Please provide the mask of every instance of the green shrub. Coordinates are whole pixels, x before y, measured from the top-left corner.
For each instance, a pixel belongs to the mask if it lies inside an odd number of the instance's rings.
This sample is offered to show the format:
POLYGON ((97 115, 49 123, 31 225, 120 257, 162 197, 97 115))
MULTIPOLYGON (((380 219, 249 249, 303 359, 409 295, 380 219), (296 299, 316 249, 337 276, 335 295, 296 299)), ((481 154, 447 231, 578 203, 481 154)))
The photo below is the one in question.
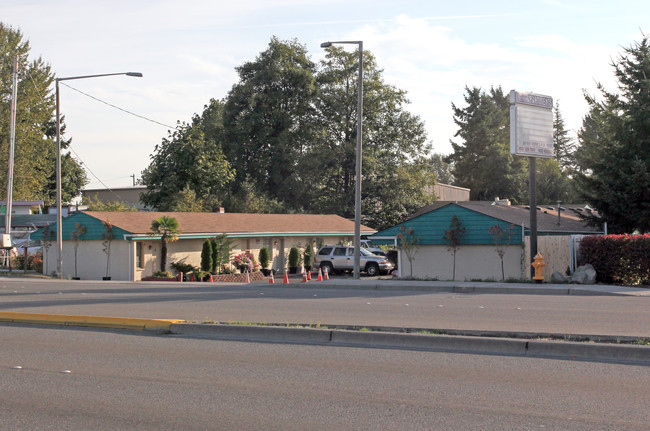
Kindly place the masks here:
POLYGON ((299 265, 300 255, 299 251, 297 247, 292 247, 289 252, 288 261, 289 267, 296 267, 299 265))
POLYGON ((156 278, 174 278, 174 277, 171 272, 167 271, 157 271, 153 273, 153 277, 156 278))
POLYGON ((304 252, 304 263, 305 267, 310 267, 313 265, 314 259, 314 250, 312 245, 308 244, 304 252))
POLYGON ((210 239, 206 239, 203 244, 201 255, 201 270, 207 272, 211 271, 213 264, 213 259, 212 254, 213 252, 212 247, 212 243, 210 239))
POLYGON ((269 265, 270 261, 270 252, 268 248, 263 246, 260 250, 258 257, 260 264, 263 269, 267 269, 269 265))
POLYGON ((172 264, 171 262, 170 267, 178 273, 188 274, 192 272, 196 271, 199 269, 192 265, 184 262, 185 261, 178 261, 173 263, 172 264))

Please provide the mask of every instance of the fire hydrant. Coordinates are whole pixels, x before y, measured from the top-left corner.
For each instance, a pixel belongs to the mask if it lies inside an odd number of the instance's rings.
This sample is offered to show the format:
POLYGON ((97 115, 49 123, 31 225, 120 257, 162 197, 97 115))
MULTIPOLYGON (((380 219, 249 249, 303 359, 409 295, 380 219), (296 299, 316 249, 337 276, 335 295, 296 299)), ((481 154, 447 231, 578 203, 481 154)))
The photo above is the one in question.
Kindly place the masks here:
POLYGON ((544 262, 543 256, 539 253, 537 253, 532 264, 532 265, 535 269, 535 274, 533 278, 534 281, 538 283, 542 283, 544 279, 543 272, 543 267, 547 266, 544 262))

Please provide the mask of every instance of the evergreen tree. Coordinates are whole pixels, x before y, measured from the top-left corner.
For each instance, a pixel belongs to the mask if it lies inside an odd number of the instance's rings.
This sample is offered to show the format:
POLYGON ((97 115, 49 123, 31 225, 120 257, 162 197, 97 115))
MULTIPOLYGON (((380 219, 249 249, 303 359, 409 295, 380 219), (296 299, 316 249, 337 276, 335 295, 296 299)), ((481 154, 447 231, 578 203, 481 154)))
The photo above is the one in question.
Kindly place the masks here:
POLYGON ((574 141, 569 135, 569 131, 566 130, 565 123, 560 110, 559 101, 557 101, 553 109, 554 118, 553 127, 553 135, 555 158, 560 164, 562 171, 570 175, 576 170, 576 164, 575 155, 576 145, 574 141))
POLYGON ((618 83, 618 93, 608 92, 601 84, 597 85, 603 99, 585 94, 590 110, 579 133, 580 148, 577 153, 580 170, 577 175, 581 194, 591 206, 598 210, 601 221, 607 221, 609 232, 650 232, 650 145, 650 53, 650 42, 645 35, 642 40, 625 49, 623 54, 612 64, 618 83))
POLYGON ((458 127, 455 137, 460 138, 459 142, 451 141, 454 152, 445 159, 454 164, 455 185, 471 189, 469 197, 473 200, 492 200, 496 197, 510 198, 515 203, 522 203, 528 200, 527 185, 527 163, 523 157, 515 157, 510 152, 509 100, 500 87, 491 88, 488 94, 476 87, 466 87, 465 107, 458 107, 452 103, 454 121, 458 127))
POLYGON ((213 268, 212 247, 212 243, 210 239, 206 239, 203 243, 201 255, 201 270, 206 272, 210 272, 213 268))

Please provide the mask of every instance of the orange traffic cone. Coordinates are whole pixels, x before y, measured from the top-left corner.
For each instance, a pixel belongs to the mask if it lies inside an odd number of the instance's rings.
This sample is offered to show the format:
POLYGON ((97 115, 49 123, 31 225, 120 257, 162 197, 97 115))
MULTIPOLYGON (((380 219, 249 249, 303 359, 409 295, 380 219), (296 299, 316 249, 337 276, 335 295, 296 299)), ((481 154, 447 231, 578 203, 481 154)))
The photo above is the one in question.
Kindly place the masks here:
POLYGON ((327 266, 324 270, 324 280, 329 280, 328 270, 327 266))
POLYGON ((274 284, 274 278, 273 273, 271 270, 269 280, 269 284, 274 284))
POLYGON ((321 268, 319 268, 318 272, 317 281, 323 281, 323 277, 321 268))
POLYGON ((190 281, 193 282, 195 281, 195 277, 193 272, 191 272, 190 275, 190 281))
POLYGON ((211 273, 209 276, 209 281, 210 283, 214 282, 213 276, 211 273))
POLYGON ((284 275, 284 279, 283 283, 285 284, 289 284, 288 275, 288 273, 285 269, 284 275))
POLYGON ((312 280, 311 271, 310 269, 308 272, 307 270, 307 280, 312 280))
POLYGON ((302 282, 304 283, 308 282, 308 280, 307 273, 303 272, 303 277, 302 282))

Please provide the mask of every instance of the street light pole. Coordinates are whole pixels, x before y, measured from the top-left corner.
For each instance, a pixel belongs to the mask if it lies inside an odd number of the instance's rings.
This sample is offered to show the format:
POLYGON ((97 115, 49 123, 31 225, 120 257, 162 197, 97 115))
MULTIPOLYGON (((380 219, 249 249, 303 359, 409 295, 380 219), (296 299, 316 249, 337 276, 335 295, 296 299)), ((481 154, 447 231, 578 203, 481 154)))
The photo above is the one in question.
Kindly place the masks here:
POLYGON ((56 114, 56 145, 57 149, 56 156, 56 190, 57 212, 57 247, 58 251, 57 262, 57 274, 58 278, 63 278, 62 269, 62 210, 61 153, 60 132, 60 108, 59 85, 59 81, 73 80, 91 78, 121 75, 136 77, 143 77, 142 73, 136 72, 124 72, 118 73, 101 74, 78 76, 59 78, 55 78, 55 92, 56 114))
POLYGON ((361 204, 362 164, 362 127, 363 105, 363 41, 337 41, 333 42, 325 42, 321 44, 321 48, 326 48, 332 46, 332 44, 358 44, 359 53, 358 92, 357 121, 356 158, 356 173, 355 196, 355 224, 354 247, 354 270, 353 275, 355 279, 360 279, 360 244, 361 240, 360 235, 361 204))

